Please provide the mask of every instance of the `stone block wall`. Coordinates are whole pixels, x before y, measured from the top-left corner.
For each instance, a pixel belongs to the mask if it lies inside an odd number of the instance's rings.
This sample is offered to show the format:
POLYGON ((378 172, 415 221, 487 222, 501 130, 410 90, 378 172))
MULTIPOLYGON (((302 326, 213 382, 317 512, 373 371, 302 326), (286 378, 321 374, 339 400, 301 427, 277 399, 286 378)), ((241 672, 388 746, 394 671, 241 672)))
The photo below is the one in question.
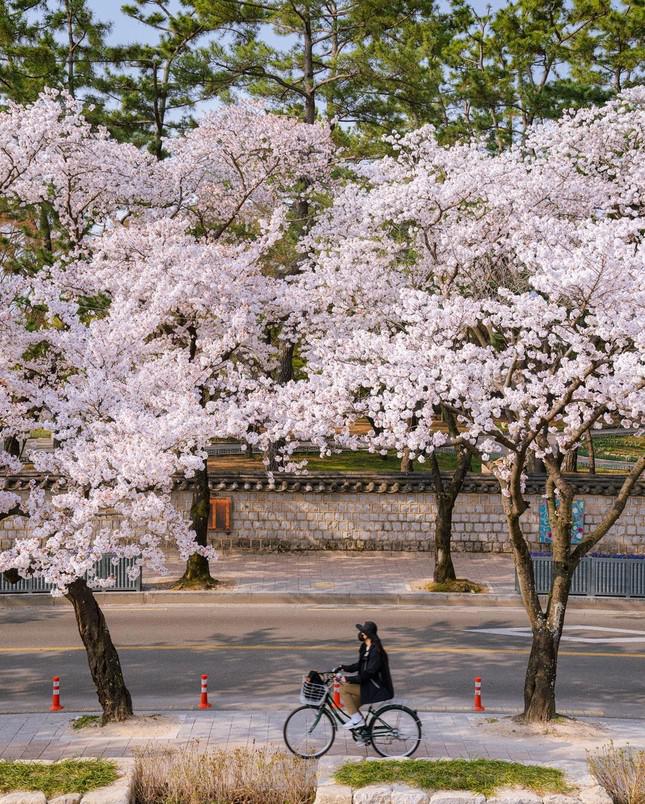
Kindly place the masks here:
MULTIPOLYGON (((277 493, 273 491, 235 491, 217 493, 232 498, 232 527, 230 533, 210 532, 211 544, 222 549, 237 547, 266 550, 385 550, 424 551, 433 549, 433 525, 436 508, 433 493, 277 493)), ((499 494, 481 493, 464 493, 458 498, 453 517, 453 550, 471 552, 510 552, 510 543, 499 494)), ((631 497, 621 517, 598 546, 598 551, 645 554, 645 497, 631 497)), ((540 496, 532 495, 527 498, 531 505, 521 521, 533 549, 538 550, 540 496)), ((611 504, 611 497, 584 495, 585 508, 584 517, 585 532, 594 526, 611 504)))
MULTIPOLYGON (((210 541, 217 549, 240 548, 258 550, 384 550, 425 551, 433 549, 433 524, 436 507, 428 478, 357 478, 285 479, 270 485, 265 475, 251 477, 229 476, 211 478, 213 497, 229 497, 232 502, 232 519, 230 532, 210 531, 210 541)), ((481 552, 509 552, 510 546, 500 496, 494 479, 470 478, 457 502, 453 518, 453 546, 456 551, 481 552)), ((645 488, 641 483, 635 490, 618 521, 596 548, 598 552, 645 554, 645 488)), ((584 527, 586 533, 596 525, 612 504, 620 479, 603 478, 592 483, 579 481, 578 498, 584 500, 584 527)), ((536 481, 527 488, 530 507, 521 520, 533 550, 545 549, 538 543, 541 484, 536 481)), ((15 537, 26 532, 29 522, 17 516, 0 522, 0 549, 7 549, 15 537)), ((191 490, 185 483, 174 492, 177 507, 188 516, 191 500, 191 490)), ((102 527, 112 519, 109 515, 101 518, 102 527)))

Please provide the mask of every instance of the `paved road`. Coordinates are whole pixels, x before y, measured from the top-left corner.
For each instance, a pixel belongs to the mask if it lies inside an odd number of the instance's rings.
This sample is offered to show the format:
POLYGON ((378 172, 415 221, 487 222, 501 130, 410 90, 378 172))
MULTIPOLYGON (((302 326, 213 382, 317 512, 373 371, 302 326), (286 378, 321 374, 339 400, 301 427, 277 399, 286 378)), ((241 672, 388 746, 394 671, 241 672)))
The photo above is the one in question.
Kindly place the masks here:
MULTIPOLYGON (((369 610, 322 606, 270 605, 138 606, 107 606, 105 611, 136 705, 141 709, 189 708, 197 703, 199 673, 209 673, 211 694, 217 706, 232 709, 283 708, 291 702, 296 705, 301 674, 309 668, 327 669, 339 661, 351 661, 358 646, 353 623, 369 618, 378 622, 390 654, 398 698, 412 702, 421 709, 457 709, 471 706, 473 676, 483 677, 484 703, 491 709, 519 709, 529 642, 523 609, 475 608, 373 608, 369 610)), ((645 620, 643 613, 587 611, 569 612, 559 667, 558 698, 560 711, 645 718, 645 620)), ((47 709, 51 675, 61 675, 63 702, 68 710, 95 710, 96 700, 71 610, 46 608, 0 609, 0 713, 40 711, 47 709)))

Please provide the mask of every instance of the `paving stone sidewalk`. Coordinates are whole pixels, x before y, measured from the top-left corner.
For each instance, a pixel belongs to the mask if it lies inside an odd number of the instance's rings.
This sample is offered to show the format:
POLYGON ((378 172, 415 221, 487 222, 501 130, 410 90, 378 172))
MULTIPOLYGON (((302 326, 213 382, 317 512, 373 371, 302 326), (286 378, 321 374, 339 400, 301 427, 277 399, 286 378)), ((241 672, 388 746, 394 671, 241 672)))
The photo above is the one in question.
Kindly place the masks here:
MULTIPOLYGON (((213 564, 211 570, 214 577, 234 586, 236 591, 257 592, 310 592, 399 593, 409 591, 410 582, 431 578, 434 566, 433 554, 424 552, 366 552, 317 551, 294 553, 254 553, 239 551, 224 551, 219 554, 219 560, 213 564)), ((458 577, 473 580, 488 586, 493 594, 514 594, 514 571, 512 557, 506 554, 489 554, 455 553, 453 557, 458 577)), ((184 565, 176 555, 167 556, 168 576, 144 576, 143 585, 148 590, 168 588, 183 573, 184 565)))
MULTIPOLYGON (((284 748, 281 728, 290 710, 279 711, 243 711, 227 710, 166 712, 154 723, 144 726, 114 724, 105 729, 91 728, 74 731, 69 723, 77 714, 70 712, 21 715, 0 715, 0 758, 56 760, 65 757, 129 757, 137 747, 152 746, 159 748, 198 742, 203 749, 248 746, 284 748)), ((592 724, 602 730, 598 735, 569 737, 537 735, 525 736, 498 733, 500 714, 432 713, 420 713, 423 725, 423 740, 417 752, 418 757, 445 758, 488 758, 548 764, 562 768, 573 781, 589 782, 586 764, 586 751, 613 741, 616 746, 629 745, 645 748, 645 720, 581 718, 581 723, 592 724)), ((344 731, 339 731, 330 755, 375 756, 373 750, 358 747, 344 731)))

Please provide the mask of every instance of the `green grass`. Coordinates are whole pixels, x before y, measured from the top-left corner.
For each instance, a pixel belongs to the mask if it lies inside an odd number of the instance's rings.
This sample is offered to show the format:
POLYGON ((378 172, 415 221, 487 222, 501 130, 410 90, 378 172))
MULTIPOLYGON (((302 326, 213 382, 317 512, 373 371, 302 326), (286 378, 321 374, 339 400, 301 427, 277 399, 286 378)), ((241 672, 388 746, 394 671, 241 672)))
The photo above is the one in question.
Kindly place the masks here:
POLYGON ((38 428, 31 431, 30 436, 33 438, 48 438, 51 436, 51 432, 43 428, 38 428))
POLYGON ((461 593, 484 593, 485 587, 478 583, 467 579, 457 579, 453 581, 439 582, 430 582, 424 585, 424 590, 430 592, 461 593))
MULTIPOLYGON (((390 452, 387 456, 383 456, 365 451, 347 452, 336 454, 321 459, 319 453, 310 454, 302 454, 308 461, 308 467, 311 471, 328 472, 358 472, 367 471, 377 473, 400 473, 401 460, 394 452, 390 452)), ((456 456, 449 452, 437 452, 441 471, 453 471, 456 467, 456 456)), ((431 472, 431 462, 427 458, 424 464, 414 460, 412 471, 417 472, 431 472)), ((480 471, 480 463, 478 459, 474 462, 474 471, 480 471)), ((295 460, 299 460, 302 456, 296 453, 295 460)))
POLYGON ((0 793, 22 790, 42 791, 47 798, 70 793, 84 793, 97 788, 109 785, 116 781, 119 775, 115 763, 103 760, 75 760, 70 759, 50 764, 8 761, 0 761, 0 793))
MULTIPOLYGON (((625 461, 635 461, 645 453, 645 437, 641 436, 628 435, 624 436, 616 435, 599 435, 593 437, 595 456, 598 459, 616 460, 625 461)), ((579 449, 579 455, 588 456, 588 451, 584 445, 579 449)))
POLYGON ((72 729, 76 730, 80 730, 89 726, 99 725, 101 720, 101 715, 83 715, 71 721, 72 729))
POLYGON ((360 788, 370 784, 399 782, 427 790, 467 790, 489 796, 498 788, 518 786, 533 791, 538 794, 553 793, 567 793, 571 790, 561 770, 539 766, 485 759, 461 760, 402 760, 368 761, 344 765, 334 774, 338 783, 360 788))
MULTIPOLYGON (((343 473, 347 472, 385 474, 400 473, 401 460, 393 451, 384 456, 364 451, 345 451, 339 454, 333 454, 329 457, 321 458, 318 452, 293 454, 292 460, 296 462, 307 460, 307 469, 312 472, 333 473, 343 473)), ((230 467, 235 471, 244 469, 262 471, 264 468, 261 455, 255 454, 251 457, 244 457, 244 466, 240 466, 239 456, 222 456, 209 459, 209 465, 216 471, 225 471, 230 467)), ((453 471, 456 467, 456 458, 453 452, 437 452, 440 469, 446 472, 453 471)), ((424 464, 414 460, 412 472, 431 472, 431 465, 428 458, 424 464)), ((472 471, 478 474, 481 470, 481 461, 476 457, 472 463, 472 471)))

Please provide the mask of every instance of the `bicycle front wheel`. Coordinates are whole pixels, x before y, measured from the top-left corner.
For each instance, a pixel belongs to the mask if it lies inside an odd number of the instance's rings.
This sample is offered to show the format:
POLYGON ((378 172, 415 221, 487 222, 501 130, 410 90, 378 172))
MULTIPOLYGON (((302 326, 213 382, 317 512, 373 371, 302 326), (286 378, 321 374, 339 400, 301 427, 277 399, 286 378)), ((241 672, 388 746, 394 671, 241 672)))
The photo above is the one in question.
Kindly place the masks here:
POLYGON ((331 747, 334 741, 336 728, 331 715, 324 709, 305 705, 293 711, 285 722, 283 732, 285 742, 289 750, 294 754, 303 758, 317 758, 325 754, 331 747))
POLYGON ((370 724, 370 740, 376 752, 383 757, 407 757, 412 755, 418 748, 421 738, 421 723, 415 711, 400 705, 388 705, 376 711, 370 724))

